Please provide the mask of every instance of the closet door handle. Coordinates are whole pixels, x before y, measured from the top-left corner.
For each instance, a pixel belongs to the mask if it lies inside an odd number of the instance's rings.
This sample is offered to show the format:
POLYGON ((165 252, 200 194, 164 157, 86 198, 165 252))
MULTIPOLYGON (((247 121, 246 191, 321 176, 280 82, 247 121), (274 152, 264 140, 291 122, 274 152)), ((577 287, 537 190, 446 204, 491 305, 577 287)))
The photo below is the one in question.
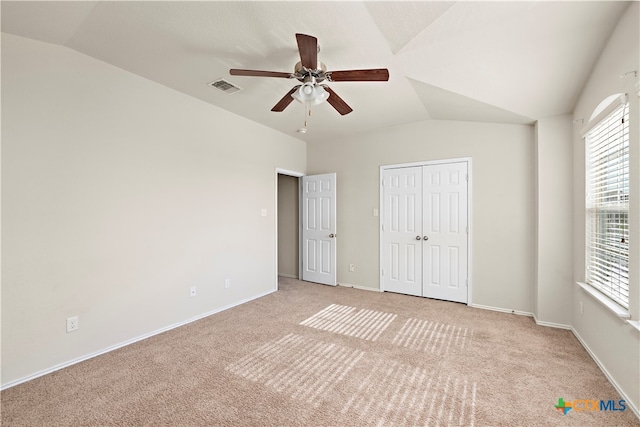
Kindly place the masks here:
POLYGON ((417 235, 419 236, 416 236, 416 240, 419 240, 417 241, 421 240, 421 236, 417 235))
POLYGON ((428 236, 424 236, 423 238, 426 242, 429 238, 428 236))

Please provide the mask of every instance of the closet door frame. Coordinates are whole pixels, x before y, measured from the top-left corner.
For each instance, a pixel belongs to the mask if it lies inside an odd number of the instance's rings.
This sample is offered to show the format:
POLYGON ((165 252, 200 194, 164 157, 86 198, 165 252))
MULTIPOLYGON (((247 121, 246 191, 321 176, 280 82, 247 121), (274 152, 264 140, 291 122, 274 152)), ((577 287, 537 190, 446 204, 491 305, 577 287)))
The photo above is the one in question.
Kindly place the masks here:
POLYGON ((468 179, 467 194, 468 237, 467 246, 467 272, 468 276, 467 299, 467 305, 472 305, 472 288, 473 284, 472 277, 472 248, 473 239, 472 192, 473 186, 472 157, 464 157, 462 158, 457 158, 433 160, 380 166, 379 179, 379 272, 379 285, 380 291, 385 291, 384 286, 383 265, 384 267, 384 235, 383 231, 384 211, 384 196, 383 179, 386 171, 384 170, 420 166, 426 166, 465 162, 467 166, 468 179))

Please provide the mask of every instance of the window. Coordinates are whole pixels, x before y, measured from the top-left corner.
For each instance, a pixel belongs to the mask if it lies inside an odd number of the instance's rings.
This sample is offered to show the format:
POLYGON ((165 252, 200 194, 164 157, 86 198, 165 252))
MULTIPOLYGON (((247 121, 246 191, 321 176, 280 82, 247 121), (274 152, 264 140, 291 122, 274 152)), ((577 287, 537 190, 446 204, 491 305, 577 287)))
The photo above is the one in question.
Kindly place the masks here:
POLYGON ((586 282, 623 307, 629 309, 629 236, 628 223, 629 201, 629 105, 626 101, 608 109, 606 116, 587 131, 585 138, 586 149, 586 282))

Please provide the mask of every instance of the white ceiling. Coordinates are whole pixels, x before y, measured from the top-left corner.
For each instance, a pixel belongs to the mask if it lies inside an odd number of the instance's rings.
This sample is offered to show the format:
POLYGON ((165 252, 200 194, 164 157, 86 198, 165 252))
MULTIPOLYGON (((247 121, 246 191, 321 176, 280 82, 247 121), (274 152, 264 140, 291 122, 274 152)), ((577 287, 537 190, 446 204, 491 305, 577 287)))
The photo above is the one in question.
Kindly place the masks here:
POLYGON ((232 1, 123 1, 71 2, 1 1, 2 31, 65 46, 308 142, 340 138, 365 131, 406 123, 432 119, 519 123, 532 123, 538 118, 571 112, 588 75, 628 2, 601 1, 569 2, 541 1, 485 2, 387 1, 310 2, 232 1), (329 84, 355 111, 342 117, 327 103, 314 107, 307 134, 295 133, 304 121, 304 106, 294 102, 282 114, 269 111, 297 81, 277 78, 229 76, 230 67, 291 72, 299 57, 294 33, 316 35, 322 48, 318 58, 331 70, 389 68, 390 82, 335 82, 329 84), (244 89, 232 94, 224 93, 206 84, 221 77, 244 89))

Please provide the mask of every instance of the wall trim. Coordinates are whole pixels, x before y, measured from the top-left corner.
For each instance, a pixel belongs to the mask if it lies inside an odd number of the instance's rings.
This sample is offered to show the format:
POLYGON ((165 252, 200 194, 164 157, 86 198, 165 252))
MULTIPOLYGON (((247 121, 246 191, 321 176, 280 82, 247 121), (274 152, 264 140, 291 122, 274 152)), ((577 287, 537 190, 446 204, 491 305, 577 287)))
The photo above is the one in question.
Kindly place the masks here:
POLYGON ((511 314, 522 315, 520 316, 534 317, 533 313, 517 310, 508 309, 504 308, 489 306, 477 304, 473 303, 475 304, 469 304, 469 307, 477 308, 487 310, 501 312, 511 314))
POLYGON ((629 406, 638 419, 640 419, 640 409, 636 407, 633 401, 622 389, 613 378, 604 366, 599 360, 595 354, 589 347, 576 330, 571 326, 571 331, 596 364, 616 390, 629 406))
POLYGON ((0 386, 0 390, 4 390, 46 375, 107 353, 154 336, 199 320, 246 303, 265 296, 277 291, 277 289, 265 292, 236 302, 214 310, 192 317, 188 319, 153 331, 108 347, 54 366, 34 373, 24 377, 14 380, 0 386))
POLYGON ((470 307, 493 311, 501 312, 509 314, 514 314, 523 316, 532 317, 536 325, 561 329, 570 330, 573 328, 569 325, 561 324, 552 322, 540 321, 533 313, 517 310, 512 310, 498 307, 488 306, 476 304, 469 304, 470 307))
POLYGON ((551 322, 541 321, 538 320, 535 314, 533 314, 533 318, 535 322, 537 325, 549 327, 561 329, 570 330, 572 329, 572 326, 568 325, 551 322))
POLYGON ((383 292, 382 290, 375 288, 357 285, 345 283, 338 283, 338 286, 345 287, 347 287, 361 290, 377 292, 383 292))

